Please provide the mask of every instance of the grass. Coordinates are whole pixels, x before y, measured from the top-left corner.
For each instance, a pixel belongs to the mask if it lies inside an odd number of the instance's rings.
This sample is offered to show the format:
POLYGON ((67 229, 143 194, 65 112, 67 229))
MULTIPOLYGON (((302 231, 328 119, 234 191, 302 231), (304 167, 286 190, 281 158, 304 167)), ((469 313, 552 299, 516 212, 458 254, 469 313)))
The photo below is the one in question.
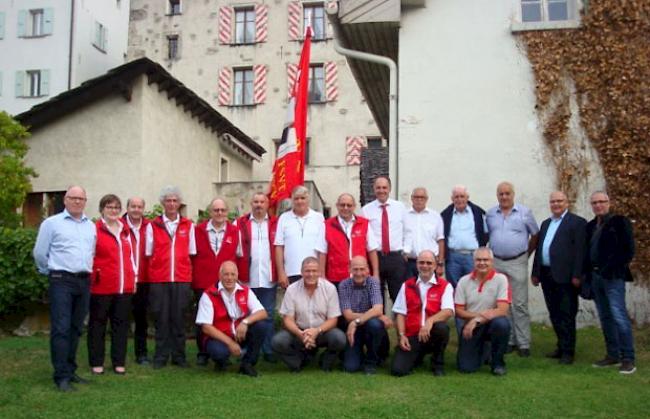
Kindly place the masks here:
MULTIPOLYGON (((125 378, 109 373, 92 379, 91 385, 78 386, 79 392, 67 394, 56 393, 52 381, 47 336, 0 339, 0 418, 40 417, 208 417, 231 418, 363 418, 514 417, 555 418, 560 417, 641 418, 650 416, 650 329, 636 330, 637 373, 624 377, 614 369, 594 369, 590 363, 604 354, 603 338, 598 328, 579 329, 576 364, 563 367, 542 355, 555 347, 551 328, 534 326, 532 358, 523 359, 514 354, 507 357, 508 375, 500 378, 491 376, 487 367, 472 375, 459 374, 454 367, 456 345, 454 338, 447 349, 446 377, 434 378, 424 366, 408 377, 396 378, 389 376, 385 367, 375 376, 337 372, 325 374, 312 365, 300 374, 291 374, 280 364, 273 365, 261 362, 258 368, 262 375, 256 379, 237 375, 235 365, 227 373, 215 373, 211 367, 182 369, 172 367, 156 370, 131 364, 125 378)), ((78 359, 81 375, 88 377, 85 336, 81 340, 78 359)), ((188 359, 194 359, 193 343, 188 341, 188 359)))

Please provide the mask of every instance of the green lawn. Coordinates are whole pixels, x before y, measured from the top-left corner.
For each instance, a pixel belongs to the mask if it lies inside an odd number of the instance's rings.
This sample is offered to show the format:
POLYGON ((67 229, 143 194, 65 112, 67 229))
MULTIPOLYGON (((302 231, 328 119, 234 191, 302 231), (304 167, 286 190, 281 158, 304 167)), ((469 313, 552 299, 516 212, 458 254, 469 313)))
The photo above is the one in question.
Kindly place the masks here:
MULTIPOLYGON (((554 339, 550 328, 534 326, 532 357, 525 360, 513 354, 507 357, 508 375, 500 378, 491 376, 487 367, 473 375, 462 375, 455 370, 455 338, 447 350, 446 377, 434 378, 424 367, 409 377, 393 378, 383 368, 377 376, 336 372, 325 374, 312 365, 300 374, 290 374, 283 366, 262 363, 258 366, 261 376, 255 379, 238 375, 234 366, 226 373, 215 373, 211 367, 200 369, 196 367, 183 370, 171 366, 157 371, 132 364, 125 378, 108 372, 74 393, 63 394, 56 391, 51 381, 51 370, 47 337, 0 338, 0 418, 34 417, 138 417, 321 418, 469 417, 568 417, 639 418, 650 417, 650 329, 636 330, 637 373, 624 377, 614 369, 594 369, 590 363, 605 354, 600 329, 590 328, 578 331, 577 363, 572 366, 560 366, 555 361, 543 358, 543 354, 553 349, 554 339)), ((87 377, 85 335, 79 345, 80 374, 87 377)), ((187 341, 189 360, 194 356, 193 342, 187 341)))

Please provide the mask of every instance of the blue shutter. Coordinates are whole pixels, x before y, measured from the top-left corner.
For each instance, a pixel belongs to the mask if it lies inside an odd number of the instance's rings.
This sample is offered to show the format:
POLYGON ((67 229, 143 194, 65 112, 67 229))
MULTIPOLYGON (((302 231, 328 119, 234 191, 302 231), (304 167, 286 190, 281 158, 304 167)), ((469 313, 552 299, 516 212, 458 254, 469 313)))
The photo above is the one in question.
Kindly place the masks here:
POLYGON ((41 82, 40 90, 40 94, 41 96, 45 96, 49 95, 49 90, 50 70, 41 70, 40 73, 40 84, 41 82))
POLYGON ((54 9, 52 8, 45 8, 43 12, 43 34, 45 35, 52 34, 53 32, 54 9))
POLYGON ((15 96, 18 97, 23 97, 24 95, 24 87, 25 73, 22 71, 16 71, 15 76, 15 96))
POLYGON ((18 13, 18 17, 17 36, 20 37, 25 37, 26 35, 27 10, 19 10, 18 13))

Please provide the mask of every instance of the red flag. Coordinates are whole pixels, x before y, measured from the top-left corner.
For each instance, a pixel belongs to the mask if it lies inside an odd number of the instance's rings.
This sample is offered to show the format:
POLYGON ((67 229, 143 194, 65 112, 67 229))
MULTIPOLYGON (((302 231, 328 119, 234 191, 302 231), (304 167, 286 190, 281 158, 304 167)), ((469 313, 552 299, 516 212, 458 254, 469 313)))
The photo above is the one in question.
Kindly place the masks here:
POLYGON ((306 32, 299 65, 288 108, 287 116, 273 169, 269 199, 271 208, 275 208, 280 201, 290 197, 291 191, 297 186, 304 184, 304 167, 307 124, 308 87, 311 39, 312 33, 308 25, 306 32))

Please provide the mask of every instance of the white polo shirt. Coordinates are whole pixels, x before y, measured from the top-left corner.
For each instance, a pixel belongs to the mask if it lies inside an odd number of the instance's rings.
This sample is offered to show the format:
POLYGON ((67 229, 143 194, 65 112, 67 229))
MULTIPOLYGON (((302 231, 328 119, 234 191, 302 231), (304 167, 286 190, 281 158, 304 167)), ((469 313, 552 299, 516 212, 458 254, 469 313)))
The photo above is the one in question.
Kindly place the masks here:
POLYGON ((316 258, 316 247, 324 235, 324 218, 322 214, 313 210, 310 208, 308 212, 305 216, 299 217, 292 211, 288 211, 282 214, 278 220, 275 240, 274 245, 284 247, 284 268, 287 276, 300 275, 302 262, 306 258, 311 256, 316 258))

